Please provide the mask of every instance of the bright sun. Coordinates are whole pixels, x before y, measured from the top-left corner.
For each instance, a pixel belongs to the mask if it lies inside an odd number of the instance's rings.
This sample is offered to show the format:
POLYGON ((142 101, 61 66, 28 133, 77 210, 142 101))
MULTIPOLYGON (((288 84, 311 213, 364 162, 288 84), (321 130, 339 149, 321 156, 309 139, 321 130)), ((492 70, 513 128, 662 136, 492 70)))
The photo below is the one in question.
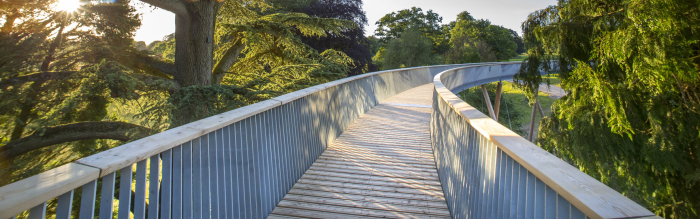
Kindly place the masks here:
POLYGON ((56 9, 60 11, 71 12, 72 12, 78 9, 81 5, 81 4, 80 0, 59 0, 59 2, 56 9))

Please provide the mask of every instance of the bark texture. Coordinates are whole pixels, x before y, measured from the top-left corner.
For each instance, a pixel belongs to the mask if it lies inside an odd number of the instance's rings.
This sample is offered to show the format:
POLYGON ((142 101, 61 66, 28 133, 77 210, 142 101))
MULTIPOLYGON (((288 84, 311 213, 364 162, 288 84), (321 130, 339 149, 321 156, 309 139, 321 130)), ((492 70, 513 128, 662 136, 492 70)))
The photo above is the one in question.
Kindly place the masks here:
POLYGON ((0 157, 2 160, 11 159, 34 150, 58 144, 81 140, 100 139, 110 139, 123 141, 127 141, 131 140, 135 133, 149 133, 150 129, 138 125, 122 122, 82 122, 71 124, 49 127, 42 131, 37 131, 28 136, 12 141, 0 148, 0 157))

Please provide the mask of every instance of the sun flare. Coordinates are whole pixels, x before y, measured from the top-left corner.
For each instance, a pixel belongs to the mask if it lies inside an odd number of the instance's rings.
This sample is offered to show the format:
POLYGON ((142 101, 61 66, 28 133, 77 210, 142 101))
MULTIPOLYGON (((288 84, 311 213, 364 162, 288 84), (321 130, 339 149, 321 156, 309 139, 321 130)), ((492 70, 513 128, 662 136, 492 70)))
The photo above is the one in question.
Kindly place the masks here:
POLYGON ((80 0, 59 0, 59 2, 57 5, 57 10, 61 11, 70 12, 76 11, 81 5, 81 4, 80 0))

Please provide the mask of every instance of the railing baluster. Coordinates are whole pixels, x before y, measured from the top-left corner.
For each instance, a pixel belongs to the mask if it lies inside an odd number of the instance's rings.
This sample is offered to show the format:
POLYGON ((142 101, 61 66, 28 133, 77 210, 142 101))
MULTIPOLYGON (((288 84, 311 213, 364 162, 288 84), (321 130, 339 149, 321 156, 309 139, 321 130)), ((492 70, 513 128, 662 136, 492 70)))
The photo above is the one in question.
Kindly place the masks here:
POLYGON ((201 219, 203 215, 204 203, 202 195, 203 195, 203 182, 205 178, 203 171, 202 151, 201 143, 202 139, 201 137, 192 141, 192 171, 191 175, 192 185, 192 214, 191 218, 197 219, 201 219))
POLYGON ((218 195, 217 207, 218 211, 218 218, 228 218, 226 213, 227 205, 226 199, 227 195, 226 177, 227 177, 225 165, 224 139, 224 129, 220 129, 215 132, 216 136, 216 164, 217 186, 216 192, 218 195))
POLYGON ((517 198, 518 206, 518 215, 522 216, 526 216, 527 198, 527 179, 528 173, 527 169, 523 166, 519 164, 518 165, 519 169, 518 190, 518 200, 517 198))
POLYGON ((258 167, 257 175, 259 180, 258 189, 259 187, 259 202, 261 207, 260 210, 260 217, 266 217, 268 209, 269 201, 268 203, 269 196, 269 192, 268 188, 269 184, 269 178, 265 176, 267 176, 267 168, 265 156, 266 154, 266 149, 264 137, 264 114, 261 113, 255 116, 256 120, 255 136, 256 142, 256 154, 257 152, 256 161, 256 167, 258 167))
POLYGON ((120 185, 119 200, 118 219, 129 219, 131 210, 130 211, 131 205, 131 195, 132 189, 131 191, 133 172, 133 167, 134 166, 130 165, 120 170, 120 185))
POLYGON ((192 170, 197 170, 198 166, 194 167, 194 161, 199 159, 193 158, 193 142, 199 140, 197 139, 183 144, 182 148, 183 170, 183 183, 182 204, 183 208, 182 218, 186 219, 189 218, 194 218, 194 196, 193 192, 195 181, 198 181, 198 179, 194 178, 195 174, 199 172, 192 170))
POLYGON ((202 144, 203 148, 206 148, 206 151, 203 151, 203 154, 207 152, 206 157, 203 157, 203 163, 206 163, 208 167, 208 174, 209 180, 207 185, 207 189, 202 191, 206 194, 202 197, 207 197, 209 202, 205 201, 209 205, 202 210, 205 214, 204 218, 219 219, 218 200, 219 193, 218 190, 217 163, 217 159, 216 152, 217 154, 216 143, 216 132, 212 132, 204 136, 207 136, 206 142, 206 147, 204 147, 204 138, 202 144))
POLYGON ((72 190, 66 193, 65 193, 58 197, 58 201, 56 209, 56 219, 69 219, 71 215, 73 196, 74 190, 72 190))
POLYGON ((556 219, 557 215, 556 216, 557 210, 557 194, 551 187, 547 186, 544 187, 546 187, 545 196, 545 202, 546 202, 545 206, 545 210, 546 214, 545 219, 556 219))
POLYGON ((242 212, 240 207, 242 204, 240 196, 241 187, 242 183, 241 182, 242 178, 240 170, 239 156, 240 140, 239 129, 240 131, 240 121, 239 123, 233 124, 229 126, 230 140, 230 155, 231 177, 231 195, 232 201, 230 206, 232 215, 231 218, 242 218, 242 212))
POLYGON ((94 215, 96 195, 97 185, 97 180, 94 180, 82 186, 82 190, 81 201, 79 216, 80 219, 93 219, 94 215))
POLYGON ((46 202, 43 203, 30 209, 29 212, 28 219, 41 219, 45 218, 46 214, 46 202))
POLYGON ((511 169, 511 174, 510 183, 511 187, 510 204, 509 214, 506 215, 510 218, 516 218, 518 214, 518 210, 519 180, 519 172, 520 170, 519 165, 516 161, 511 158, 509 158, 509 165, 511 169))
POLYGON ((545 183, 539 179, 537 179, 536 182, 536 186, 535 191, 536 195, 535 202, 535 213, 534 217, 539 219, 541 218, 545 218, 545 194, 546 192, 545 183))
POLYGON ((244 128, 246 124, 247 119, 236 124, 235 132, 236 134, 236 149, 234 154, 236 157, 237 161, 236 165, 238 181, 238 186, 236 190, 237 192, 238 200, 237 211, 238 209, 239 218, 248 218, 247 213, 250 213, 249 208, 248 191, 247 182, 248 184, 247 165, 247 145, 244 128))
POLYGON ((148 219, 158 219, 159 211, 159 199, 160 197, 159 191, 160 180, 159 182, 160 172, 160 155, 155 155, 150 157, 149 190, 149 196, 148 219))
POLYGON ((245 211, 244 209, 245 216, 242 218, 255 218, 255 213, 256 205, 252 199, 253 193, 253 188, 251 184, 255 183, 254 182, 254 178, 252 150, 252 127, 251 118, 247 118, 241 126, 241 130, 243 138, 242 145, 242 160, 244 176, 244 197, 245 211))
POLYGON ((184 170, 183 165, 184 161, 183 152, 183 144, 172 149, 172 191, 172 219, 183 219, 183 181, 184 183, 183 174, 184 170))
POLYGON ((136 178, 135 188, 134 203, 134 219, 145 219, 146 215, 146 189, 147 167, 148 159, 145 159, 137 163, 136 178))
POLYGON ((221 160, 223 167, 225 177, 224 178, 225 198, 225 205, 222 207, 225 211, 226 218, 234 218, 233 211, 233 188, 235 176, 233 173, 232 166, 233 162, 235 161, 232 155, 232 150, 231 141, 232 134, 230 130, 231 126, 227 126, 222 129, 222 151, 221 157, 224 158, 221 160))
POLYGON ((113 218, 113 204, 115 184, 116 173, 113 172, 107 175, 102 178, 102 183, 100 205, 100 209, 99 218, 113 218))
POLYGON ((536 177, 532 173, 528 171, 527 186, 527 194, 526 198, 527 212, 526 214, 528 219, 534 219, 535 217, 535 195, 536 197, 535 191, 536 177))
POLYGON ((571 218, 570 209, 570 203, 566 200, 561 195, 557 195, 557 218, 571 218))
POLYGON ((160 203, 161 207, 160 209, 161 219, 170 219, 172 215, 171 213, 172 205, 171 199, 172 193, 172 149, 162 152, 162 168, 161 191, 161 199, 160 203))

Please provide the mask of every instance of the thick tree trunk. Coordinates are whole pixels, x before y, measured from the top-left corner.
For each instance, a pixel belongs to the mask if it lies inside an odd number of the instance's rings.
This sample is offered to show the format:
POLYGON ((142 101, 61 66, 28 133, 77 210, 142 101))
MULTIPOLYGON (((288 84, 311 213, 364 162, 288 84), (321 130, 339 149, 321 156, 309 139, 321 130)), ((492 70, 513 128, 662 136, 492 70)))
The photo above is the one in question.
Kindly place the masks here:
POLYGON ((176 43, 175 60, 176 71, 173 78, 183 87, 197 85, 204 86, 212 84, 213 54, 213 41, 216 17, 220 2, 214 1, 197 1, 185 3, 188 12, 186 15, 176 14, 176 26, 175 39, 176 43))

